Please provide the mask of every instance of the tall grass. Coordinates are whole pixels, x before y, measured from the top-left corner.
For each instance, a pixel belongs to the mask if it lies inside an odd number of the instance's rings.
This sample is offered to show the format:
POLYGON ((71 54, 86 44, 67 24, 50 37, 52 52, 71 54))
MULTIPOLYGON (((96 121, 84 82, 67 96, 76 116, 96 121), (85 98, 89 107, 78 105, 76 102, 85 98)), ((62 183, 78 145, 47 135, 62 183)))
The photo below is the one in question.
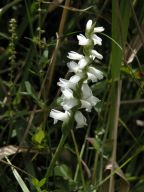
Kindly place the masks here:
POLYGON ((26 189, 28 191, 59 191, 100 192, 104 191, 111 192, 125 192, 129 191, 134 192, 142 192, 144 188, 143 172, 144 168, 143 163, 143 139, 144 133, 143 129, 144 125, 143 117, 144 109, 143 105, 144 85, 143 46, 144 40, 143 36, 144 14, 144 4, 142 0, 100 1, 57 1, 50 2, 46 1, 18 0, 11 2, 9 0, 1 2, 0 17, 0 120, 0 158, 1 162, 0 169, 0 191, 18 191, 26 189), (60 91, 58 90, 57 83, 60 77, 69 78, 70 74, 67 71, 67 52, 73 50, 81 52, 77 44, 76 35, 80 33, 84 33, 86 22, 90 19, 97 22, 97 26, 105 26, 105 31, 101 36, 103 43, 102 47, 98 50, 104 57, 103 62, 98 64, 98 68, 104 72, 105 76, 104 80, 91 86, 94 95, 102 98, 100 103, 96 106, 90 114, 87 114, 88 124, 87 128, 75 129, 69 129, 65 133, 61 127, 61 123, 54 125, 53 120, 49 117, 50 109, 55 108, 60 109, 59 102, 60 91), (15 27, 11 29, 11 25, 10 21, 14 18, 16 22, 15 27), (6 156, 7 161, 3 158, 6 156))

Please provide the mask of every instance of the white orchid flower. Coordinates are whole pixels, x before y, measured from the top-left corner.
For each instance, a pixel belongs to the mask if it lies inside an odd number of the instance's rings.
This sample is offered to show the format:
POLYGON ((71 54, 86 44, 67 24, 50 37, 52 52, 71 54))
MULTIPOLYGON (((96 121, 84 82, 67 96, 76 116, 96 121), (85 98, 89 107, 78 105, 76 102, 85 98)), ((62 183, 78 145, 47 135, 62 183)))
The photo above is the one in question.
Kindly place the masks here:
POLYGON ((93 43, 94 41, 94 45, 102 45, 102 39, 96 35, 94 33, 92 36, 93 43))
POLYGON ((91 112, 92 108, 92 107, 91 103, 85 100, 81 99, 80 102, 81 100, 81 108, 84 108, 87 112, 91 112))
POLYGON ((91 31, 92 27, 92 20, 88 20, 87 24, 86 25, 86 30, 87 32, 91 31))
POLYGON ((76 52, 72 51, 69 52, 67 57, 70 59, 75 60, 79 60, 83 58, 84 56, 76 52))
POLYGON ((80 34, 81 35, 77 35, 77 38, 79 42, 79 45, 85 46, 90 44, 91 40, 90 42, 90 39, 86 38, 84 35, 80 34))
POLYGON ((77 84, 83 76, 82 74, 76 74, 72 76, 69 80, 71 82, 77 84))
POLYGON ((78 83, 81 78, 80 73, 79 75, 75 75, 70 78, 69 80, 60 78, 58 83, 56 84, 59 86, 63 89, 63 88, 67 88, 74 89, 75 88, 77 83, 78 83))
POLYGON ((88 67, 87 76, 88 74, 88 80, 91 80, 93 82, 97 82, 99 80, 103 79, 103 73, 99 70, 93 67, 88 67))
POLYGON ((82 85, 82 92, 81 105, 82 103, 81 108, 85 108, 86 110, 86 111, 90 112, 93 106, 94 106, 100 101, 97 97, 93 96, 92 91, 88 85, 88 83, 87 85, 86 83, 82 85))
POLYGON ((67 111, 63 112, 53 109, 52 109, 49 116, 54 119, 54 124, 55 124, 59 121, 57 120, 64 121, 65 121, 69 119, 70 115, 71 114, 67 111))
POLYGON ((91 55, 93 59, 97 58, 101 60, 102 58, 103 60, 103 56, 95 50, 91 50, 91 55))
POLYGON ((62 100, 61 105, 63 108, 63 109, 67 111, 71 109, 78 104, 78 103, 77 99, 73 96, 73 91, 71 89, 67 88, 68 89, 62 89, 62 94, 63 92, 62 98, 63 102, 62 100))
POLYGON ((81 70, 79 66, 76 62, 72 61, 71 61, 68 63, 67 64, 68 67, 70 72, 72 72, 76 73, 81 72, 81 70))
POLYGON ((77 63, 73 61, 71 61, 68 63, 67 64, 68 67, 70 72, 73 72, 77 74, 82 72, 83 68, 87 66, 85 65, 87 65, 89 61, 88 58, 84 58, 86 57, 83 58, 77 63))
POLYGON ((80 69, 82 69, 88 64, 90 59, 86 57, 83 57, 80 61, 79 59, 78 65, 80 69))
POLYGON ((70 110, 71 109, 78 104, 78 103, 77 99, 73 98, 69 99, 64 98, 66 99, 63 99, 62 103, 61 101, 61 106, 62 106, 64 110, 70 110))
POLYGON ((83 49, 83 55, 76 52, 72 51, 69 52, 67 57, 72 60, 75 60, 68 63, 67 64, 70 72, 74 73, 74 74, 69 80, 60 78, 59 82, 57 84, 60 86, 62 94, 61 97, 61 105, 65 111, 66 112, 62 112, 57 110, 51 110, 50 115, 54 120, 54 124, 55 123, 59 120, 61 121, 65 121, 71 118, 71 113, 74 112, 74 119, 76 122, 76 127, 79 128, 87 125, 86 119, 85 117, 79 110, 83 108, 88 112, 91 112, 92 109, 100 100, 92 94, 92 90, 91 89, 88 85, 89 80, 90 80, 95 83, 103 78, 103 73, 99 70, 91 66, 92 60, 97 60, 98 63, 102 58, 103 60, 103 56, 95 50, 94 49, 94 45, 102 45, 102 39, 95 34, 95 33, 99 33, 104 31, 104 27, 94 27, 92 20, 88 20, 86 27, 85 36, 82 34, 77 35, 78 43, 79 45, 84 46, 83 49), (81 103, 81 106, 78 105, 81 103), (77 60, 77 62, 74 61, 77 60))
POLYGON ((86 126, 87 125, 86 120, 86 119, 83 114, 79 111, 78 110, 75 114, 74 119, 75 117, 76 124, 77 122, 76 128, 80 128, 86 126))
POLYGON ((63 88, 69 88, 73 89, 75 87, 75 83, 72 82, 66 79, 64 79, 60 78, 58 83, 56 84, 59 86, 63 88))
POLYGON ((89 84, 85 83, 82 85, 82 91, 81 89, 82 93, 82 98, 86 99, 92 96, 92 91, 88 85, 89 84))
POLYGON ((94 28, 94 33, 99 33, 104 31, 104 27, 98 27, 94 28))
POLYGON ((70 99, 74 97, 73 95, 73 91, 71 89, 68 88, 60 90, 62 91, 64 97, 68 99, 70 99))

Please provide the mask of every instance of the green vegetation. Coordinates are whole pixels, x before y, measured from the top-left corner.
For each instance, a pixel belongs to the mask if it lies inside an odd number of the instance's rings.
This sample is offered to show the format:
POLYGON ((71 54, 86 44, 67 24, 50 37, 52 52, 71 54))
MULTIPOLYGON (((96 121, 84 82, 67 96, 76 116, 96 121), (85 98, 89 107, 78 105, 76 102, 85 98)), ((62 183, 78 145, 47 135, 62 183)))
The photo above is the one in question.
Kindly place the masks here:
MULTIPOLYGON (((43 1, 43 0, 7 0, 1 1, 0 14, 0 134, 0 191, 9 192, 21 191, 26 192, 129 192, 142 192, 144 189, 144 167, 143 163, 144 159, 143 155, 144 151, 144 118, 144 73, 143 54, 144 38, 143 34, 144 30, 144 4, 143 0, 127 0, 115 1, 100 0, 96 1, 92 0, 87 1, 81 0, 76 1, 72 0, 43 1), (102 71, 105 77, 102 80, 89 84, 92 90, 94 96, 100 98, 101 102, 92 108, 91 112, 81 110, 87 120, 87 126, 80 128, 76 128, 74 120, 74 115, 78 107, 74 108, 70 121, 66 124, 59 121, 55 125, 50 115, 52 109, 63 111, 60 98, 61 92, 57 84, 60 78, 69 79, 72 74, 68 72, 67 64, 70 60, 66 57, 70 51, 87 54, 87 49, 78 46, 77 35, 81 34, 85 34, 85 26, 89 19, 96 23, 96 27, 103 26, 106 30, 98 35, 102 38, 102 45, 94 48, 103 55, 103 59, 98 62, 93 61, 93 66, 102 71)), ((80 96, 79 90, 75 95, 80 96)), ((82 84, 86 77, 80 83, 82 84)))

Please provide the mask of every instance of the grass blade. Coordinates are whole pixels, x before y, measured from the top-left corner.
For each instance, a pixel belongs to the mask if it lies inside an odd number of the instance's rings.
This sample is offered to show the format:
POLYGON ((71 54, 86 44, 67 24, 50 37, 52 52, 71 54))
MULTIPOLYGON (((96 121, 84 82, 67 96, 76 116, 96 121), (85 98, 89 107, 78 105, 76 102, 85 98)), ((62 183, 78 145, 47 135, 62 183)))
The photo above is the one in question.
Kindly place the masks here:
POLYGON ((7 157, 5 157, 9 165, 10 165, 15 178, 19 184, 23 192, 30 192, 23 180, 17 171, 13 166, 10 161, 7 157))

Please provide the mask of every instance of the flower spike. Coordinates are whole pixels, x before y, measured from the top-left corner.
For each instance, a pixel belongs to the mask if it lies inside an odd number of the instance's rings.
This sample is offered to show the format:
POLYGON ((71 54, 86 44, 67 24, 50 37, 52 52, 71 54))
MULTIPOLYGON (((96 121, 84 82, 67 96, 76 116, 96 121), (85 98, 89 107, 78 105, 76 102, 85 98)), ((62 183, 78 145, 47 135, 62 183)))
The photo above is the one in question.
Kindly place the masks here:
POLYGON ((58 86, 60 86, 62 94, 61 97, 61 101, 60 105, 61 105, 64 111, 64 112, 59 111, 54 109, 52 109, 50 113, 50 117, 54 119, 54 125, 59 120, 65 122, 69 121, 71 117, 76 123, 76 128, 80 128, 86 126, 87 126, 87 122, 86 117, 82 114, 81 110, 83 109, 87 112, 91 112, 92 108, 100 101, 97 97, 94 96, 91 89, 89 85, 89 80, 93 83, 95 83, 99 80, 103 79, 103 73, 98 69, 97 69, 91 65, 93 61, 97 59, 97 61, 103 59, 103 56, 94 49, 95 44, 96 45, 102 45, 102 39, 96 35, 96 33, 100 33, 104 31, 104 27, 95 27, 95 24, 93 24, 92 20, 88 20, 87 25, 86 23, 85 35, 81 34, 77 35, 78 43, 79 45, 83 47, 83 54, 80 54, 76 52, 72 51, 69 52, 67 57, 71 60, 71 61, 67 63, 68 69, 69 67, 69 72, 73 73, 73 75, 68 79, 69 80, 60 78, 58 83, 58 86))

